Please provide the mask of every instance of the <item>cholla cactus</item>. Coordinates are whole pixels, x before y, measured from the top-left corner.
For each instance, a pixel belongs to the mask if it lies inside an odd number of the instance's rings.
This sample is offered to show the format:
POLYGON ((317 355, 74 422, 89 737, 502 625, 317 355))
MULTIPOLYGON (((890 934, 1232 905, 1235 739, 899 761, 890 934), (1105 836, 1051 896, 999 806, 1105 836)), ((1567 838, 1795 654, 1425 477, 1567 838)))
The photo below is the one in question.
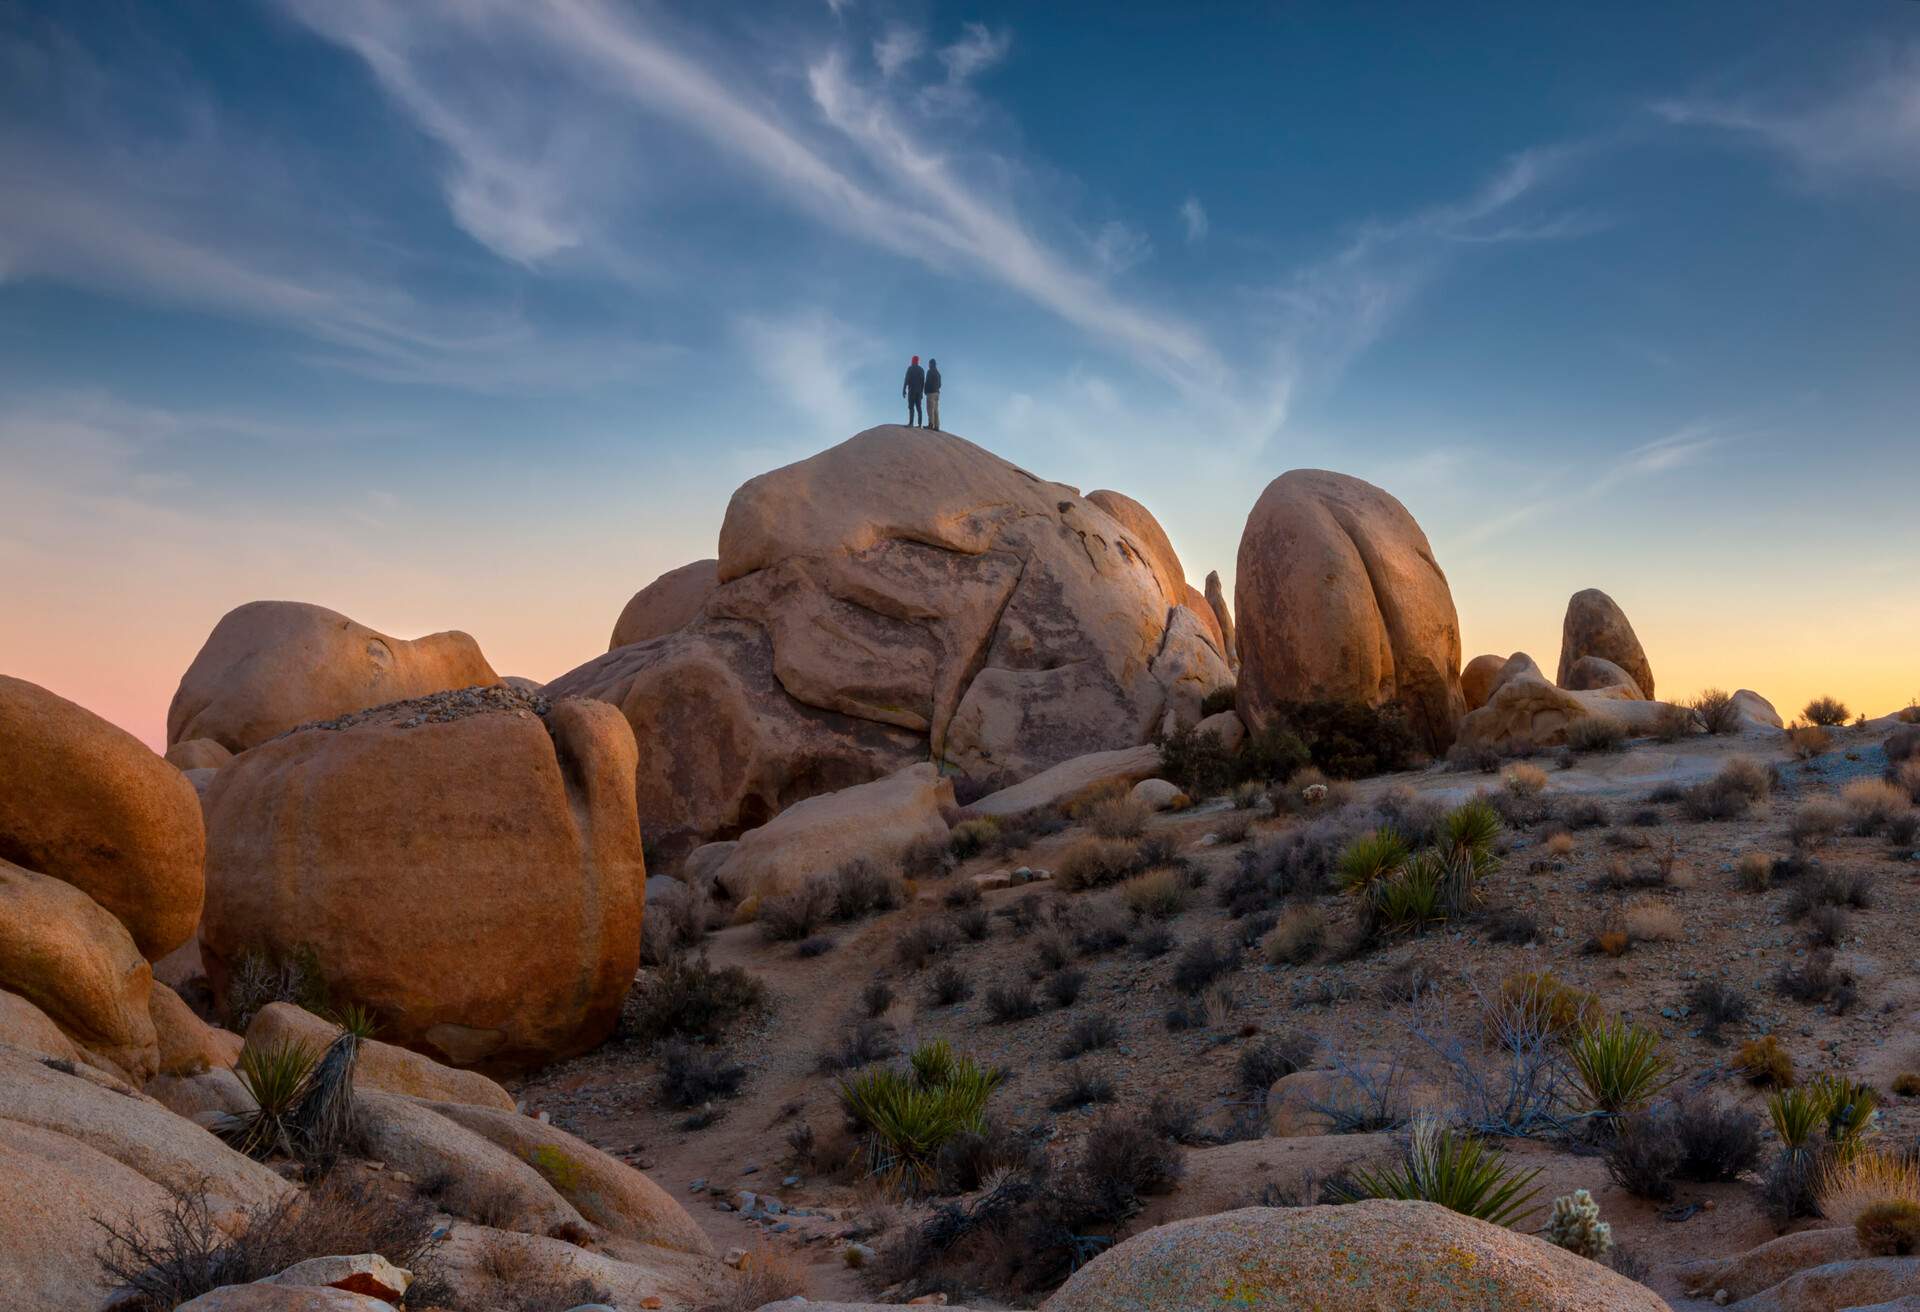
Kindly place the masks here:
POLYGON ((1302 797, 1308 804, 1316 804, 1324 801, 1328 793, 1328 787, 1324 784, 1315 783, 1306 786, 1302 791, 1302 797))
POLYGON ((1600 1219, 1600 1208, 1587 1189, 1578 1189, 1572 1194, 1555 1198, 1552 1207, 1552 1215, 1544 1234, 1549 1241, 1576 1254, 1597 1261, 1604 1257, 1613 1245, 1610 1225, 1600 1219))

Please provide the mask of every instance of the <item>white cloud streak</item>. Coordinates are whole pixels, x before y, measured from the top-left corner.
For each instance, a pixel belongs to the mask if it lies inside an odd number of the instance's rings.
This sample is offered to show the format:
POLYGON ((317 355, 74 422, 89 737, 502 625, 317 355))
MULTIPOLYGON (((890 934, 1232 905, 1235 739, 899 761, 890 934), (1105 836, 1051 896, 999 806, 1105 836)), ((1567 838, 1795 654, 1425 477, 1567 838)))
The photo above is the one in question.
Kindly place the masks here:
POLYGON ((1199 199, 1194 196, 1188 196, 1177 210, 1184 229, 1186 240, 1189 244, 1195 244, 1205 240, 1209 230, 1209 219, 1207 213, 1199 199))

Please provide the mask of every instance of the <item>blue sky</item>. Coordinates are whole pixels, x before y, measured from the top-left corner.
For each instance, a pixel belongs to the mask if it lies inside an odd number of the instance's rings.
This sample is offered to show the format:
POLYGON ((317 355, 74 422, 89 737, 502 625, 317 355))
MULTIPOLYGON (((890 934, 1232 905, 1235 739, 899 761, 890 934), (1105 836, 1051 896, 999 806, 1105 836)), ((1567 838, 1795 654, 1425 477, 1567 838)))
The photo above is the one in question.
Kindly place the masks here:
POLYGON ((672 6, 604 0, 283 0, 100 4, 0 6, 0 568, 18 582, 0 623, 0 661, 153 737, 174 681, 219 613, 259 595, 319 600, 397 634, 466 627, 503 669, 548 678, 596 653, 627 594, 667 567, 710 553, 728 492, 746 477, 900 416, 898 378, 910 353, 941 358, 946 426, 1054 479, 1134 494, 1161 516, 1194 578, 1231 567, 1243 517, 1268 479, 1301 464, 1358 473, 1400 496, 1428 530, 1460 604, 1468 651, 1527 649, 1550 665, 1566 595, 1600 585, 1633 615, 1666 686, 1754 685, 1784 705, 1830 688, 1881 713, 1920 689, 1920 533, 1911 507, 1920 465, 1920 3, 1168 6, 826 3, 672 6))

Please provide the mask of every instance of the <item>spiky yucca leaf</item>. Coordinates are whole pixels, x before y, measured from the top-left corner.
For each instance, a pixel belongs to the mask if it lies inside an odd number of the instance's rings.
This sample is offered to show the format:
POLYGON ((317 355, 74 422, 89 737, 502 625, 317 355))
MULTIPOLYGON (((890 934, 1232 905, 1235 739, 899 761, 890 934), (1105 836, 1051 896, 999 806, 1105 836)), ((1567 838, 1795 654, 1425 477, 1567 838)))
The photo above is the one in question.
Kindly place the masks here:
POLYGON ((1362 1168, 1351 1172, 1350 1184, 1334 1186, 1334 1193, 1344 1202, 1378 1199, 1433 1202, 1470 1217, 1498 1225, 1508 1225, 1528 1211, 1540 1190, 1528 1187, 1539 1172, 1538 1168, 1522 1171, 1507 1164, 1481 1140, 1454 1132, 1427 1115, 1416 1119, 1401 1162, 1375 1171, 1362 1168))
POLYGON ((1352 841, 1339 857, 1337 874, 1342 890, 1358 895, 1368 893, 1375 884, 1399 871, 1409 859, 1410 849, 1405 839, 1392 827, 1384 827, 1352 841))
POLYGON ((1594 1111, 1618 1117, 1640 1109, 1677 1077, 1668 1073, 1668 1064, 1658 1051, 1658 1035, 1620 1019, 1584 1027, 1568 1044, 1568 1057, 1594 1111))
POLYGON ((255 1105, 252 1110, 235 1118, 224 1134, 235 1149, 261 1160, 278 1153, 293 1156, 296 1151, 293 1115, 304 1094, 317 1060, 310 1048, 296 1041, 285 1040, 270 1044, 246 1045, 233 1070, 255 1105))

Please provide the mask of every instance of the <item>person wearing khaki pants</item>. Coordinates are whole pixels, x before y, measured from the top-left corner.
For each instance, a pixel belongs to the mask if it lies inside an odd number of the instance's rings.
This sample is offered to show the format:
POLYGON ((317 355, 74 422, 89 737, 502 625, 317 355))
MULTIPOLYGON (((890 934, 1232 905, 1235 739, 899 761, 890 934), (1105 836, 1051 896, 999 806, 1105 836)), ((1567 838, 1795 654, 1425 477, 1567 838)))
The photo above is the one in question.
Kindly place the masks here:
POLYGON ((941 387, 941 379, 936 360, 930 357, 925 379, 925 401, 926 427, 937 431, 940 427, 939 400, 941 387))

